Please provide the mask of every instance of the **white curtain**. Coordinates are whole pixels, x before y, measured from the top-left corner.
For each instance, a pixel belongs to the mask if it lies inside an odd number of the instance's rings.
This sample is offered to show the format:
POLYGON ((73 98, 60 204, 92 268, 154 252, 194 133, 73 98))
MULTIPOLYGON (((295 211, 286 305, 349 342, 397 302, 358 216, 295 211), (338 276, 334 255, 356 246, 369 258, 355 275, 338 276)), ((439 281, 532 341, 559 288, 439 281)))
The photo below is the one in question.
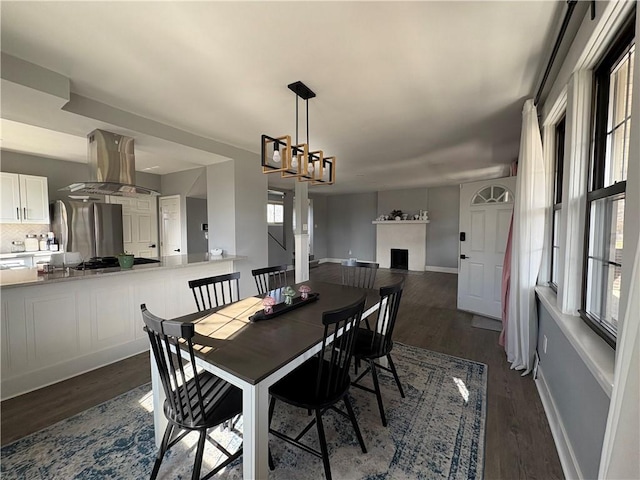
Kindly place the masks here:
POLYGON ((602 452, 598 479, 635 479, 640 478, 640 415, 639 410, 640 392, 640 319, 638 312, 640 312, 640 241, 636 251, 625 316, 618 339, 613 391, 609 411, 602 452))
POLYGON ((522 118, 522 128, 513 216, 510 281, 508 307, 508 321, 505 325, 505 350, 512 369, 524 370, 523 376, 527 374, 533 369, 537 340, 537 314, 535 296, 535 288, 540 267, 545 233, 545 212, 548 186, 546 182, 541 138, 536 109, 533 100, 529 99, 524 104, 522 118))

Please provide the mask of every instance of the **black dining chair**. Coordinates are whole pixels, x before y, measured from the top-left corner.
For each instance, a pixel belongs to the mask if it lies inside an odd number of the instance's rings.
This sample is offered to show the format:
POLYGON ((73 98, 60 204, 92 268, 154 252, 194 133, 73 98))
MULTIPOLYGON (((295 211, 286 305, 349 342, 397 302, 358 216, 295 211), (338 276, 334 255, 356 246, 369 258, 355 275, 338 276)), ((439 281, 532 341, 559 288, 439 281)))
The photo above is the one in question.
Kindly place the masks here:
POLYGON ((375 282, 377 271, 379 267, 379 263, 347 260, 341 262, 342 283, 343 285, 364 288, 373 288, 375 282))
POLYGON ((239 286, 240 272, 233 273, 198 279, 189 281, 188 284, 192 291, 198 311, 201 311, 224 305, 239 300, 239 286))
POLYGON ((373 329, 360 329, 357 336, 354 352, 356 368, 361 361, 366 361, 369 366, 353 381, 352 386, 372 393, 376 395, 383 426, 387 426, 378 377, 377 369, 382 369, 392 373, 402 398, 406 397, 404 392, 391 356, 391 352, 393 347, 392 336, 403 291, 403 281, 395 285, 380 288, 380 305, 376 321, 373 329), (372 375, 374 390, 358 383, 370 371, 372 375), (386 357, 389 367, 381 365, 375 361, 381 357, 386 357))
POLYGON ((259 295, 263 295, 272 290, 287 286, 287 265, 277 265, 279 266, 274 266, 251 270, 254 278, 259 295))
MULTIPOLYGON (((294 438, 274 429, 268 429, 274 436, 322 459, 327 480, 331 479, 328 451, 322 419, 322 415, 330 409, 351 420, 354 429, 363 454, 367 452, 348 394, 350 383, 349 368, 366 297, 363 297, 353 304, 340 309, 324 312, 322 318, 324 333, 320 352, 273 385, 270 390, 271 398, 269 409, 269 426, 273 417, 276 399, 291 405, 315 412, 315 418, 294 438), (320 446, 320 452, 299 441, 315 423, 316 424, 320 446), (344 403, 347 413, 335 407, 341 399, 344 403), (330 343, 341 331, 342 335, 333 343, 330 343)), ((270 468, 275 468, 270 454, 270 468)))
POLYGON ((208 478, 242 455, 242 445, 233 455, 207 434, 207 430, 221 424, 242 413, 242 391, 236 387, 208 372, 197 371, 192 340, 194 336, 194 324, 162 319, 153 315, 147 310, 146 305, 142 303, 141 308, 146 331, 149 336, 151 347, 166 398, 164 405, 164 413, 168 422, 151 474, 152 480, 157 477, 165 453, 192 431, 199 431, 199 437, 191 479, 199 479, 206 439, 228 457, 203 478, 208 478), (187 352, 188 360, 183 359, 183 352, 187 352))

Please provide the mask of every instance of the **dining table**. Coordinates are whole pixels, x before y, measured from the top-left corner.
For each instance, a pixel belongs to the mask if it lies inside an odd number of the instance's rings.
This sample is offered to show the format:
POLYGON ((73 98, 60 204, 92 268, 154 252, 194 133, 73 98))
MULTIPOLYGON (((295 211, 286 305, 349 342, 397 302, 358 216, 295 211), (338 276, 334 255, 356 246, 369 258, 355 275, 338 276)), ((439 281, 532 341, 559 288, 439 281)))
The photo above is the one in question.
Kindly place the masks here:
MULTIPOLYGON (((262 296, 246 297, 223 306, 179 317, 172 320, 195 323, 194 351, 198 367, 210 372, 242 390, 243 479, 268 479, 268 417, 269 387, 321 350, 324 331, 322 312, 338 309, 354 303, 366 295, 364 318, 374 313, 379 307, 379 290, 354 287, 315 281, 302 282, 310 288, 313 301, 302 302, 299 307, 259 321, 251 321, 251 317, 263 310, 262 296)), ((167 422, 163 413, 164 393, 153 357, 151 363, 154 425, 156 445, 160 444, 167 422)), ((268 293, 279 303, 284 300, 281 288, 268 293)), ((292 286, 297 293, 301 284, 292 286)))

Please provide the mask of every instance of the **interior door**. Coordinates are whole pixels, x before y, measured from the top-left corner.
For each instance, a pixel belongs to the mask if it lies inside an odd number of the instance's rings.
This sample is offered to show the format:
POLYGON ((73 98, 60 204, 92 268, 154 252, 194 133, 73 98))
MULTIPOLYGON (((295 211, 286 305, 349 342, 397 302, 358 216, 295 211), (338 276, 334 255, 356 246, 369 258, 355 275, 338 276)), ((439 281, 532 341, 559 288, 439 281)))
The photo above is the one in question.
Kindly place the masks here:
POLYGON ((493 318, 501 319, 501 293, 502 273, 504 256, 513 207, 516 177, 507 177, 503 178, 471 183, 461 185, 460 202, 460 247, 458 283, 458 308, 493 318))
POLYGON ((135 255, 133 256, 148 258, 158 257, 159 250, 158 233, 158 210, 156 197, 152 196, 128 197, 120 197, 110 196, 109 203, 117 203, 122 205, 124 250, 135 255))
POLYGON ((159 203, 160 203, 161 233, 161 256, 181 255, 182 251, 181 238, 182 240, 181 232, 180 195, 172 195, 174 196, 161 197, 159 203))

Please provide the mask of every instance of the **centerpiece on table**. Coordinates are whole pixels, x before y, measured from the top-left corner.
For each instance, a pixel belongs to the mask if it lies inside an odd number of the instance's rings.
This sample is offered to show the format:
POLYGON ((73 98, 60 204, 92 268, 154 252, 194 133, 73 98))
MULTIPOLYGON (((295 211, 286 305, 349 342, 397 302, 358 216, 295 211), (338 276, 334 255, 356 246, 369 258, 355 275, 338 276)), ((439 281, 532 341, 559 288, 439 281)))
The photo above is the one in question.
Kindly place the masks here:
POLYGON ((273 297, 269 296, 267 296, 263 299, 262 304, 264 308, 264 313, 268 315, 272 313, 273 311, 273 306, 276 305, 276 301, 273 297))
POLYGON ((301 285, 298 290, 301 294, 301 298, 305 301, 308 297, 310 292, 311 292, 311 288, 307 285, 301 285))
POLYGON ((285 298, 285 302, 283 302, 287 305, 291 305, 293 303, 293 299, 296 293, 294 289, 290 286, 286 286, 283 290, 283 294, 285 298))

